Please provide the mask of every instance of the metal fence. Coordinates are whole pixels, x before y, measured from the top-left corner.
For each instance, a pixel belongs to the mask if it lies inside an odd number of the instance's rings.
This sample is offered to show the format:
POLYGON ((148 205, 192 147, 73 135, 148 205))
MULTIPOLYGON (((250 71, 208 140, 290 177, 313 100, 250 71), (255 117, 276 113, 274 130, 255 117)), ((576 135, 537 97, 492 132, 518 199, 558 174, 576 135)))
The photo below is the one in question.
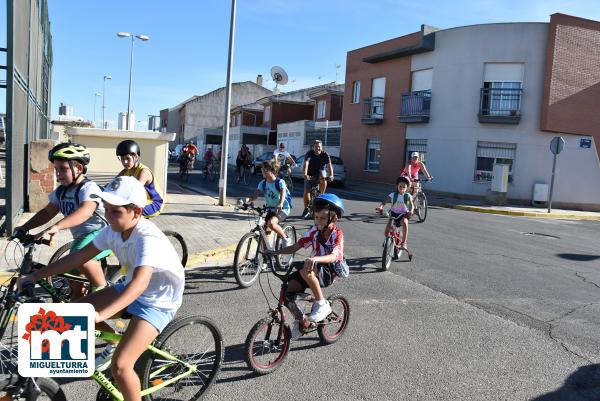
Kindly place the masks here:
POLYGON ((6 231, 12 230, 20 213, 27 207, 29 159, 28 146, 33 140, 48 138, 50 133, 50 88, 52 61, 52 41, 48 16, 48 0, 7 0, 7 34, 6 125, 6 145, 7 167, 6 194, 6 231))

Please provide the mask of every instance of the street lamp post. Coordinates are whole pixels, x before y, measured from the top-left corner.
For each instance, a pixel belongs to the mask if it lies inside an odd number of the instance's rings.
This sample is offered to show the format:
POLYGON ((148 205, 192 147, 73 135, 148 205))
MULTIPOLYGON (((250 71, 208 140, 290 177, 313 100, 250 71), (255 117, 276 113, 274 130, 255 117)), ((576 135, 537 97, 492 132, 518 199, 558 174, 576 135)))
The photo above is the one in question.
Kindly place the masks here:
POLYGON ((132 75, 132 71, 134 48, 134 44, 135 38, 144 41, 148 41, 150 38, 146 35, 135 35, 131 33, 127 32, 118 32, 117 36, 121 38, 131 37, 131 42, 130 63, 129 78, 128 101, 127 111, 126 126, 126 130, 129 130, 129 123, 131 108, 130 110, 131 100, 131 93, 132 75))
POLYGON ((103 84, 102 103, 102 129, 105 129, 105 94, 106 84, 106 80, 110 80, 113 78, 109 75, 104 75, 103 80, 103 84))
POLYGON ((94 105, 93 118, 94 126, 95 126, 97 122, 96 119, 96 105, 97 97, 102 96, 101 94, 96 92, 95 94, 94 92, 94 105))

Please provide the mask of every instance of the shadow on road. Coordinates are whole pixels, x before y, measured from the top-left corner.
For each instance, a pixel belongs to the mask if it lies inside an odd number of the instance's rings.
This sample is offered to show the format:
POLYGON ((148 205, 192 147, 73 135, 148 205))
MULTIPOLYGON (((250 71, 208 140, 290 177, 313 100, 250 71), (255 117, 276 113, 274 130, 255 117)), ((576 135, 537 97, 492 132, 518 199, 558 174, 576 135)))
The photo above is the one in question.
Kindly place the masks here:
POLYGON ((552 392, 544 394, 531 401, 558 401, 584 399, 595 400, 600 399, 600 364, 593 364, 585 366, 579 368, 566 379, 562 387, 552 392))
POLYGON ((190 270, 186 270, 185 281, 184 295, 188 295, 207 294, 234 291, 240 289, 233 276, 233 272, 231 266, 216 266, 214 267, 206 267, 190 270), (228 286, 220 289, 200 290, 200 288, 207 288, 201 284, 224 284, 228 286))
POLYGON ((564 259, 575 261, 593 261, 599 259, 600 259, 600 255, 579 254, 567 253, 562 253, 555 255, 557 256, 564 259))

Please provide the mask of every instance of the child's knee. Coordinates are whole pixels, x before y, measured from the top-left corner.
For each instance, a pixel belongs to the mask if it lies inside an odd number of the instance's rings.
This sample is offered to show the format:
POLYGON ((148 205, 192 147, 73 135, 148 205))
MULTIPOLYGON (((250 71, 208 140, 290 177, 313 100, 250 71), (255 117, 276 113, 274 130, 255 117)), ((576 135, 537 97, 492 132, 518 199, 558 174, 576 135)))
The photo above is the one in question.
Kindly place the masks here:
POLYGON ((126 359, 117 354, 115 354, 111 362, 111 369, 112 373, 115 378, 124 376, 126 372, 133 370, 134 367, 134 363, 132 363, 126 359))

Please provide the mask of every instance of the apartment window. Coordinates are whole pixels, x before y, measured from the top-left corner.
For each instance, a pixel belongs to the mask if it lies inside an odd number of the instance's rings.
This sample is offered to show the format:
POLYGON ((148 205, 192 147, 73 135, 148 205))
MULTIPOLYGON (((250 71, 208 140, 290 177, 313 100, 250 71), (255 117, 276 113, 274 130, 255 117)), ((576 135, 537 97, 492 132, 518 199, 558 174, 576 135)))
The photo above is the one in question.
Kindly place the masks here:
POLYGON ((493 169, 495 164, 509 164, 509 174, 508 181, 509 183, 513 182, 513 168, 516 155, 516 143, 510 143, 488 142, 478 141, 477 148, 477 156, 474 180, 484 182, 491 181, 493 177, 493 169))
POLYGON ((377 139, 371 139, 367 141, 367 145, 366 164, 365 166, 366 170, 371 171, 379 171, 380 159, 380 153, 381 141, 377 139))
POLYGON ((325 118, 326 110, 326 101, 324 100, 319 100, 317 104, 317 119, 323 119, 325 118))
POLYGON ((481 102, 481 114, 495 116, 515 116, 520 114, 521 103, 522 85, 524 73, 524 63, 484 63, 484 78, 481 102))
POLYGON ((407 164, 410 159, 410 155, 414 152, 419 152, 419 160, 425 163, 427 156, 427 139, 407 139, 406 142, 406 152, 405 159, 407 164))
POLYGON ((360 81, 355 81, 353 82, 352 97, 352 103, 359 103, 360 101, 360 81))
POLYGON ((272 106, 266 106, 264 109, 264 121, 266 122, 270 121, 271 107, 272 106))

